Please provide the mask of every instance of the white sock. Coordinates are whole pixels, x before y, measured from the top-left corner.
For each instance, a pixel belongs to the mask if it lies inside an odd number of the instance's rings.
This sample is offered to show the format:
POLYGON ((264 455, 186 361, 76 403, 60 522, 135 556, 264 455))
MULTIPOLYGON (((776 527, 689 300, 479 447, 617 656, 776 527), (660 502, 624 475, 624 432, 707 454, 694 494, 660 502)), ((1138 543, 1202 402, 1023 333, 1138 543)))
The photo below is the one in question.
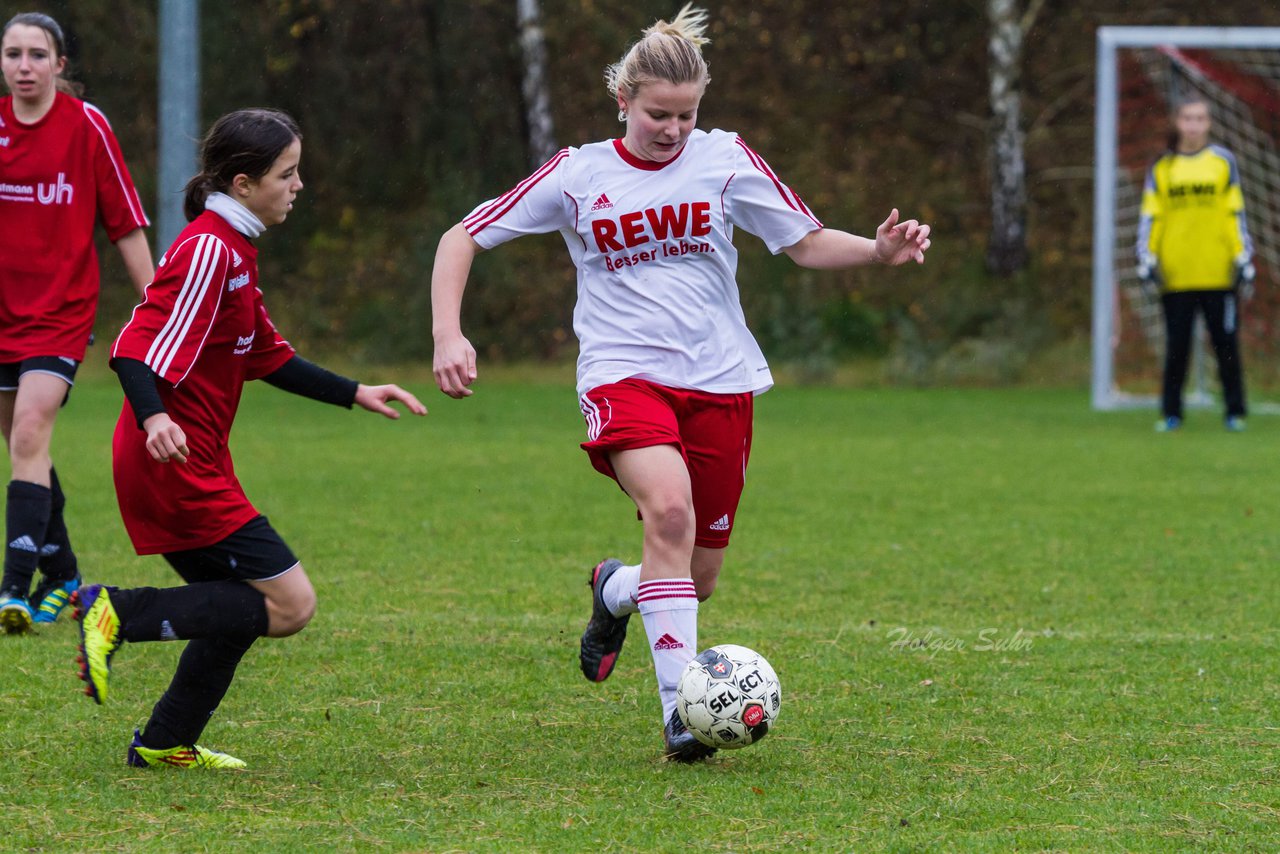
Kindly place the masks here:
POLYGON ((688 663, 697 655, 697 614, 698 602, 694 585, 690 578, 676 579, 657 579, 638 583, 638 610, 642 617, 654 662, 665 725, 675 707, 677 681, 688 663))
POLYGON ((612 574, 601 593, 603 602, 613 616, 620 617, 638 612, 637 606, 640 565, 620 567, 612 574))

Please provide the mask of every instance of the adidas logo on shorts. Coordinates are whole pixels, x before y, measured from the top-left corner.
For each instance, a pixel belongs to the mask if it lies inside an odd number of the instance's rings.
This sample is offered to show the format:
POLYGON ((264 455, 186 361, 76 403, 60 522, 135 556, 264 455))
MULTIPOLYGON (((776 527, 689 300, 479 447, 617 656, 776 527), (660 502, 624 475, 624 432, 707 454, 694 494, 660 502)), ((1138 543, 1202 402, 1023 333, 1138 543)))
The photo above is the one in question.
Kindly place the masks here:
POLYGON ((728 515, 725 514, 709 526, 710 530, 717 531, 728 531, 730 528, 730 521, 728 515))

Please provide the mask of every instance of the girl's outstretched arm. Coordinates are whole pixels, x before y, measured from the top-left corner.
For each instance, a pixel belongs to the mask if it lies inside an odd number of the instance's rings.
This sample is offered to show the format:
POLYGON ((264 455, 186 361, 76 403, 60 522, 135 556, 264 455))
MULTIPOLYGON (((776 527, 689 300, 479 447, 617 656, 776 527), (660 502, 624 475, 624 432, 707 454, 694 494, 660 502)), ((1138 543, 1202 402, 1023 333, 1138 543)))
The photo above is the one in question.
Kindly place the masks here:
POLYGON ((915 220, 898 221, 899 213, 895 207, 878 229, 874 240, 834 229, 825 228, 812 231, 799 241, 783 250, 800 266, 818 269, 839 269, 876 263, 894 266, 913 260, 917 263, 924 263, 924 254, 931 244, 930 227, 915 220))

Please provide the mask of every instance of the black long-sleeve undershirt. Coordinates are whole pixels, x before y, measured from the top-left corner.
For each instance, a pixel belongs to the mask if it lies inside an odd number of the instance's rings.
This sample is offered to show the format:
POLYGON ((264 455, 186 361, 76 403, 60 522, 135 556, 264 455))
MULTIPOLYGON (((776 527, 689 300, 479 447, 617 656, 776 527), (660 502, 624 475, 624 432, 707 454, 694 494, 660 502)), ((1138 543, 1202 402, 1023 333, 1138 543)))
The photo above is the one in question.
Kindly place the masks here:
POLYGON ((125 395, 135 415, 137 425, 141 429, 145 421, 151 416, 166 411, 158 392, 155 373, 143 361, 127 358, 115 358, 108 363, 116 372, 125 395))
MULTIPOLYGON (((295 354, 284 365, 262 379, 268 383, 285 391, 319 401, 349 408, 353 406, 358 383, 312 363, 295 354)), ((166 411, 158 391, 157 376, 152 369, 139 359, 115 358, 109 363, 117 374, 123 390, 134 412, 139 428, 153 415, 166 411)))

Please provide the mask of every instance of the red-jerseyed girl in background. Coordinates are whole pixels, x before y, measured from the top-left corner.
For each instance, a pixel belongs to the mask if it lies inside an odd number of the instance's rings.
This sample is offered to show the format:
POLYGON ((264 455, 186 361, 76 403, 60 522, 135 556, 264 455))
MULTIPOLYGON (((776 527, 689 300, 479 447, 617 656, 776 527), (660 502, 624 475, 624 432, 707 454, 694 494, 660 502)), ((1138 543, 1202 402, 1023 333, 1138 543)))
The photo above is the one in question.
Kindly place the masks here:
POLYGON ((81 580, 64 520, 65 499, 49 453, 53 430, 91 336, 99 293, 99 270, 93 238, 98 220, 119 251, 139 297, 154 272, 144 229, 148 222, 111 127, 100 110, 74 96, 77 89, 63 77, 67 64, 64 35, 58 23, 43 13, 21 13, 6 22, 0 42, 0 63, 9 95, 0 99, 0 428, 8 445, 12 476, 7 489, 4 569, 0 587, 0 627, 6 633, 27 633, 34 623, 54 622, 81 580), (41 575, 33 591, 31 584, 38 568, 41 575))
POLYGON ((202 171, 186 186, 186 215, 191 222, 161 259, 157 276, 112 348, 112 362, 127 396, 113 441, 114 474, 120 510, 130 538, 139 554, 162 554, 187 584, 181 587, 120 589, 92 584, 77 592, 81 625, 81 667, 87 693, 100 703, 106 700, 112 656, 124 641, 188 640, 172 682, 127 750, 130 765, 237 768, 244 762, 196 743, 228 688, 243 655, 259 636, 284 637, 300 631, 314 615, 317 597, 301 564, 267 520, 247 499, 234 472, 227 442, 245 381, 260 379, 290 392, 349 408, 354 404, 394 419, 400 414, 387 403, 397 400, 415 415, 427 414, 418 398, 396 385, 367 386, 339 376, 300 358, 274 327, 262 302, 253 237, 285 220, 303 186, 300 176, 301 136, 293 119, 278 111, 257 109, 231 112, 214 123, 202 146, 202 171))

